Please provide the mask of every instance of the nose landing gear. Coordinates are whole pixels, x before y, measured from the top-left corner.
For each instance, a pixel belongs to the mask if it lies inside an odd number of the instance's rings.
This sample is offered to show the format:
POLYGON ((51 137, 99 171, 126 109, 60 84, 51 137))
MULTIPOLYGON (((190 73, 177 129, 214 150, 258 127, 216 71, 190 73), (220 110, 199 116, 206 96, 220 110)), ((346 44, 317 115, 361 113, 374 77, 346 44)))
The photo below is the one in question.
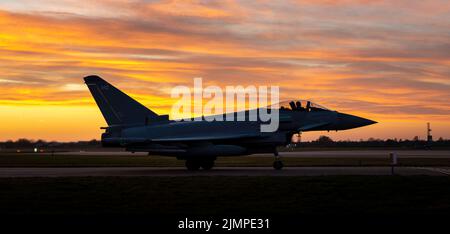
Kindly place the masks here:
POLYGON ((274 153, 275 159, 275 161, 273 163, 273 168, 276 170, 280 170, 282 169, 284 165, 283 162, 282 162, 277 150, 276 149, 274 153))

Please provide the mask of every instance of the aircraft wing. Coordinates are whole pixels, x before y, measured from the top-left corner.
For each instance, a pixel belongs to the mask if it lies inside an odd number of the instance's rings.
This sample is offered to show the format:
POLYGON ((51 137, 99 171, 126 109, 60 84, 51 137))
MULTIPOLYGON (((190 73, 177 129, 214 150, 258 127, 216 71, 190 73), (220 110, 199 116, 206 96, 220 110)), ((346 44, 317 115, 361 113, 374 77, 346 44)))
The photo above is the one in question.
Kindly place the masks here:
POLYGON ((189 136, 184 137, 182 136, 173 136, 175 137, 160 138, 152 139, 149 141, 154 142, 160 142, 191 141, 199 141, 220 140, 226 140, 237 139, 235 140, 244 139, 255 138, 259 138, 263 137, 262 135, 258 134, 227 134, 223 135, 217 135, 189 136))
POLYGON ((176 142, 185 142, 202 141, 225 140, 229 140, 234 139, 238 140, 242 139, 259 138, 264 137, 259 134, 227 134, 223 135, 216 135, 210 136, 212 135, 194 136, 179 136, 160 138, 147 139, 145 138, 128 138, 124 137, 116 138, 109 138, 103 139, 104 142, 109 143, 118 143, 122 145, 126 145, 140 143, 148 143, 155 142, 153 143, 176 142))

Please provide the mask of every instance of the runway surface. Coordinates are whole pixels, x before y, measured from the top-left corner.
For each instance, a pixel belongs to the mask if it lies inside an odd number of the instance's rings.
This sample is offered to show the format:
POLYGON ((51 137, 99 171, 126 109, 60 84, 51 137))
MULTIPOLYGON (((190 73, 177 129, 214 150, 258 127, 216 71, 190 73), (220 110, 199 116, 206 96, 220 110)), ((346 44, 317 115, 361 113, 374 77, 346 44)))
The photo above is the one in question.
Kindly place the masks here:
MULTIPOLYGON (((218 167, 208 171, 188 171, 181 167, 81 167, 79 168, 0 168, 0 177, 71 177, 94 176, 167 176, 171 177, 184 176, 310 176, 333 175, 391 175, 391 167, 287 167, 282 170, 277 171, 270 167, 218 167)), ((396 167, 395 174, 404 176, 409 175, 419 175, 446 176, 450 175, 450 168, 420 167, 396 167)))
MULTIPOLYGON (((280 152, 281 157, 290 157, 309 158, 313 157, 324 158, 340 158, 344 157, 359 158, 388 158, 391 152, 396 153, 399 158, 450 158, 450 150, 341 150, 332 150, 328 151, 309 151, 287 152, 280 152)), ((111 155, 109 156, 118 155, 147 155, 147 153, 140 152, 136 153, 126 152, 98 152, 81 151, 77 152, 59 152, 54 154, 59 155, 95 155, 99 156, 104 155, 111 155)), ((262 156, 273 157, 273 154, 255 154, 247 157, 260 157, 262 156)))

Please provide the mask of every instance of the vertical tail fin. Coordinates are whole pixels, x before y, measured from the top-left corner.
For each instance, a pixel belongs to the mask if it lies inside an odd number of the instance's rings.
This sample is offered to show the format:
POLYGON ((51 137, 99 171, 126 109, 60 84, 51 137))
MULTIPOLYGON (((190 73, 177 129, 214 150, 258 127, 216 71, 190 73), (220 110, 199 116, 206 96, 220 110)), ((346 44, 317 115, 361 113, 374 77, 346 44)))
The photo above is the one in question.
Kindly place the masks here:
POLYGON ((92 75, 83 78, 102 113, 108 125, 146 124, 153 119, 159 119, 158 115, 141 104, 127 95, 104 80, 98 76, 92 75))

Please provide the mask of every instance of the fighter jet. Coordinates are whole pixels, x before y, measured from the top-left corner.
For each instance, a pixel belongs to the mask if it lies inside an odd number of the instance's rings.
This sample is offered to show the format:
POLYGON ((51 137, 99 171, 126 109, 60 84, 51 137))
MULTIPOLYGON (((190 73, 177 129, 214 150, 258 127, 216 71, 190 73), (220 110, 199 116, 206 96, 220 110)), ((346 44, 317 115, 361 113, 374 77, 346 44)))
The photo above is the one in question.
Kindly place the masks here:
MULTIPOLYGON (((310 131, 334 131, 350 129, 375 124, 375 121, 348 114, 337 112, 308 101, 298 100, 283 102, 278 105, 279 117, 279 126, 276 132, 260 132, 260 121, 186 121, 170 120, 168 115, 159 115, 149 109, 110 84, 98 76, 93 75, 83 78, 96 102, 108 126, 100 128, 106 130, 101 136, 102 147, 120 147, 132 152, 146 152, 150 155, 172 156, 185 161, 186 169, 191 170, 208 170, 212 168, 217 157, 228 156, 240 156, 261 153, 273 153, 275 157, 273 164, 274 169, 280 170, 284 166, 276 149, 280 146, 285 146, 290 143, 293 134, 310 131)), ((247 116, 250 111, 245 111, 247 116)))

